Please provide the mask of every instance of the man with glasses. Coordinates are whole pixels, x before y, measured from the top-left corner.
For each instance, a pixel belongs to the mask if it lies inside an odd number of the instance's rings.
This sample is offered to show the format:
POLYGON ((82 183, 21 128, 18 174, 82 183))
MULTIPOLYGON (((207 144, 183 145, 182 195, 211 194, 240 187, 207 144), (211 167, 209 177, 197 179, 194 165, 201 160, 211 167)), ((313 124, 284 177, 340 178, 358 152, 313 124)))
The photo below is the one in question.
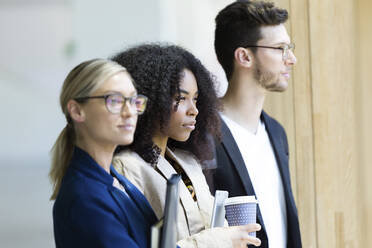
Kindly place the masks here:
POLYGON ((261 247, 279 248, 290 247, 302 247, 297 211, 292 193, 288 163, 288 145, 285 131, 279 123, 263 111, 264 100, 268 92, 284 92, 287 88, 292 66, 296 63, 296 58, 293 52, 294 47, 284 25, 288 17, 287 10, 275 7, 273 3, 243 0, 232 3, 219 12, 216 18, 215 43, 215 49, 217 57, 225 72, 229 83, 226 94, 222 99, 224 110, 221 114, 222 120, 222 137, 221 142, 216 143, 216 153, 217 167, 213 173, 213 178, 208 179, 212 191, 217 190, 227 190, 230 196, 255 195, 258 200, 257 222, 262 225, 262 230, 256 234, 262 241, 261 247))

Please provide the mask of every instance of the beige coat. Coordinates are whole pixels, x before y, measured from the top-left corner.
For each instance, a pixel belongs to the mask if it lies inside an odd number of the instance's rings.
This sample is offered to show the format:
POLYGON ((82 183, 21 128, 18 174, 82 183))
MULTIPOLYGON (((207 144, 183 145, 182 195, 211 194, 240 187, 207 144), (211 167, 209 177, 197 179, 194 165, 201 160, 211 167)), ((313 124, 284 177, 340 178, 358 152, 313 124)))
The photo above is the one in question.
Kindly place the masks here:
MULTIPOLYGON (((181 150, 177 150, 173 152, 168 148, 166 154, 180 165, 191 180, 196 194, 197 202, 193 200, 185 184, 181 179, 179 188, 180 198, 180 202, 178 216, 178 245, 183 248, 190 247, 206 248, 209 247, 218 247, 223 248, 232 247, 232 243, 229 237, 223 229, 219 228, 209 229, 214 199, 210 192, 206 181, 200 166, 191 154, 181 150)), ((140 157, 137 153, 130 151, 125 151, 115 156, 113 164, 116 170, 130 180, 145 196, 159 219, 163 218, 167 181, 171 175, 176 173, 170 163, 162 156, 160 156, 157 166, 158 171, 140 157)))

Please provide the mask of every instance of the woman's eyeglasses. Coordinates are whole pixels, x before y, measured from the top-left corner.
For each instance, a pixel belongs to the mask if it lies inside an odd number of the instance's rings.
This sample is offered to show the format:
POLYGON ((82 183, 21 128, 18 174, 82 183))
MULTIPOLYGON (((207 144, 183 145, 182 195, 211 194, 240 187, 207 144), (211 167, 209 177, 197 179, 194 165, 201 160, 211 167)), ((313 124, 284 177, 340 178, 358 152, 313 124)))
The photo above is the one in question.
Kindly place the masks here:
POLYGON ((89 99, 102 98, 105 100, 105 104, 107 109, 110 113, 117 114, 121 113, 127 101, 128 101, 131 107, 136 109, 137 110, 137 114, 140 115, 145 111, 148 98, 146 96, 142 95, 138 95, 130 97, 126 97, 121 94, 117 93, 110 93, 112 94, 108 94, 100 96, 93 96, 81 97, 75 98, 76 101, 81 102, 89 99))

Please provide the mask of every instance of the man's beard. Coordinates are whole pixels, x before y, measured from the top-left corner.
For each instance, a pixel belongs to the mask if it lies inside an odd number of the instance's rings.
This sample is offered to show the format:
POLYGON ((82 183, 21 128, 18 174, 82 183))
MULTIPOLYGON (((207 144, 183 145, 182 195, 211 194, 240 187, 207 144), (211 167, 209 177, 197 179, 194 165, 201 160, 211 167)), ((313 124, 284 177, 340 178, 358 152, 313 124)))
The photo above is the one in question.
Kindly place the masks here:
POLYGON ((269 91, 274 92, 282 92, 286 90, 286 87, 284 88, 281 86, 278 74, 276 74, 268 70, 265 70, 261 63, 260 62, 256 56, 256 61, 257 61, 254 68, 254 77, 255 79, 261 87, 269 91))

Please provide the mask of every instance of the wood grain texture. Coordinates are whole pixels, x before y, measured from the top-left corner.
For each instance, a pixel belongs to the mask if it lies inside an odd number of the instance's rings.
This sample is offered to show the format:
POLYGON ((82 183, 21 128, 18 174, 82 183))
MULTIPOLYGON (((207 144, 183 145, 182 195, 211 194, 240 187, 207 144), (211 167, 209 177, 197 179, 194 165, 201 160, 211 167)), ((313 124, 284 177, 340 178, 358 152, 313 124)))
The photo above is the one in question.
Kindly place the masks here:
POLYGON ((285 126, 289 139, 291 158, 290 162, 292 181, 296 196, 304 247, 370 247, 371 242, 367 234, 372 232, 369 209, 371 209, 371 184, 367 183, 372 174, 372 169, 367 166, 366 161, 371 161, 371 153, 367 151, 372 139, 371 132, 366 130, 372 123, 371 112, 367 106, 372 106, 372 102, 368 98, 372 92, 371 84, 366 82, 372 78, 369 61, 372 55, 364 52, 358 53, 358 46, 365 50, 372 42, 364 42, 371 36, 371 17, 363 13, 362 9, 367 13, 371 8, 369 1, 365 0, 354 1, 350 0, 339 1, 333 0, 296 0, 286 1, 274 1, 279 6, 287 8, 291 14, 287 27, 296 46, 295 54, 298 60, 293 72, 289 90, 283 94, 269 94, 265 108, 285 126), (360 23, 364 23, 358 34, 360 23), (362 219, 362 214, 368 218, 362 219))
POLYGON ((372 247, 372 179, 372 166, 371 168, 372 154, 371 150, 372 144, 372 132, 371 128, 372 124, 372 113, 371 109, 372 103, 372 86, 371 82, 372 74, 372 65, 371 61, 372 55, 372 27, 372 15, 369 13, 372 8, 372 2, 369 0, 359 0, 357 9, 358 23, 358 61, 357 66, 359 70, 356 88, 357 119, 358 127, 357 125, 358 149, 361 169, 360 170, 361 179, 360 186, 362 198, 361 202, 362 208, 362 222, 361 222, 364 246, 362 247, 372 247))
POLYGON ((360 247, 360 235, 359 210, 358 182, 359 178, 356 148, 356 109, 354 95, 354 85, 356 81, 356 60, 355 55, 356 27, 355 2, 351 0, 338 1, 332 0, 311 0, 309 4, 309 16, 312 78, 313 106, 313 126, 314 138, 315 172, 319 247, 338 247, 339 242, 348 243, 352 247, 360 247), (343 223, 339 223, 335 216, 339 212, 343 212, 343 223), (336 228, 335 221, 344 226, 336 228), (339 228, 343 228, 344 233, 339 233, 339 228))
POLYGON ((290 19, 293 41, 297 44, 297 48, 295 52, 298 62, 293 71, 294 103, 295 128, 297 181, 298 182, 296 186, 297 190, 297 205, 299 214, 300 224, 302 235, 302 239, 304 247, 309 247, 313 248, 317 247, 317 222, 315 180, 314 152, 313 147, 314 143, 313 138, 312 91, 311 78, 311 64, 312 60, 310 53, 308 2, 307 0, 298 0, 296 1, 291 1, 290 12, 291 19, 290 19))

